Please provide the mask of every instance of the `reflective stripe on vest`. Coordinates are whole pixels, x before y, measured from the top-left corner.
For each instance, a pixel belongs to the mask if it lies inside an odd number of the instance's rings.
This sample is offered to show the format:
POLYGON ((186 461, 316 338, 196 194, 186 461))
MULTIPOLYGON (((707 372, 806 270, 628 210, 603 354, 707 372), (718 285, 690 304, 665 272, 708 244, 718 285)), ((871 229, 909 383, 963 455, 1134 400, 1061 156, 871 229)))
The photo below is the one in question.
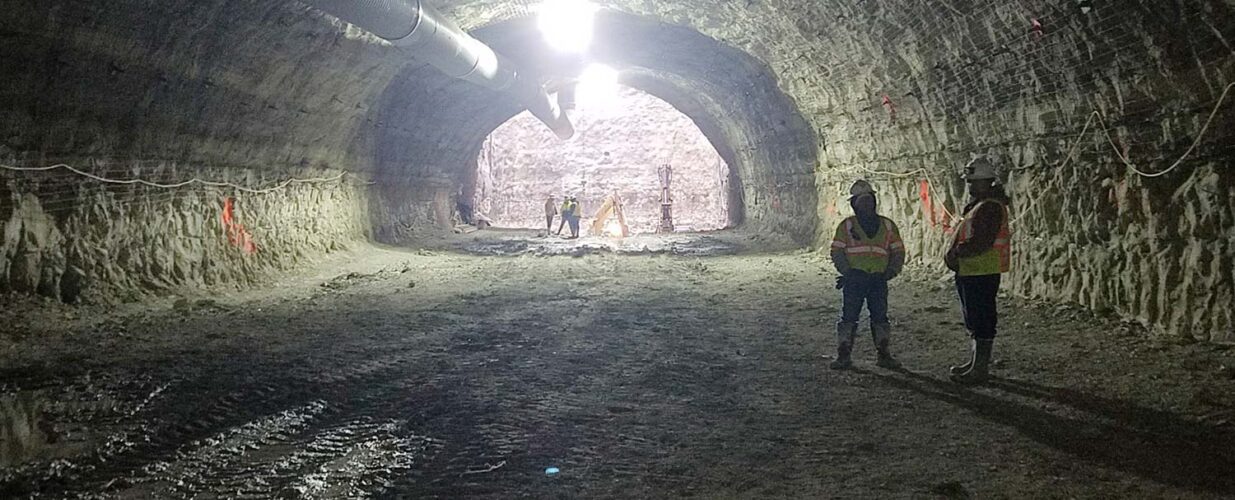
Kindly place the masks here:
POLYGON ((998 203, 1001 210, 1001 222, 999 231, 991 248, 979 255, 958 259, 959 268, 958 274, 962 276, 976 276, 998 274, 1009 272, 1010 268, 1011 246, 1011 235, 1009 225, 1009 215, 1006 205, 994 200, 986 200, 977 204, 965 217, 960 227, 956 233, 956 243, 964 243, 973 237, 973 217, 985 203, 998 203))
POLYGON ((846 241, 838 245, 834 241, 834 247, 843 246, 850 267, 871 273, 879 274, 885 272, 888 266, 890 250, 894 250, 891 240, 891 233, 886 222, 881 217, 879 229, 874 236, 868 238, 863 230, 859 227, 854 217, 849 217, 843 224, 846 241), (855 237, 855 233, 861 236, 855 237))

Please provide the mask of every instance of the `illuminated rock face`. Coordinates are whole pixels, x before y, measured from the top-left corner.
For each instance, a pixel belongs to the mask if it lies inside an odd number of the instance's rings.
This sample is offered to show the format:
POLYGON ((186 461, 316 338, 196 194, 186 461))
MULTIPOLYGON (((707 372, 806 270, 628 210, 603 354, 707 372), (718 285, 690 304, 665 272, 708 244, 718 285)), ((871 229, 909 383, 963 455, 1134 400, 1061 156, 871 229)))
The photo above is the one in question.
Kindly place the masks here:
MULTIPOLYGON (((631 75, 627 84, 663 99, 692 118, 730 168, 729 218, 748 229, 789 235, 804 244, 821 244, 846 211, 842 191, 857 176, 874 180, 886 211, 900 223, 917 263, 935 265, 948 237, 939 219, 965 202, 954 171, 973 154, 988 154, 1001 166, 1015 205, 1015 265, 1006 287, 1021 295, 1073 302, 1143 322, 1161 333, 1219 341, 1235 341, 1235 170, 1230 169, 1235 97, 1229 95, 1189 158, 1166 176, 1142 178, 1123 163, 1123 154, 1145 172, 1167 169, 1194 143, 1234 73, 1229 42, 1235 38, 1232 1, 1024 2, 961 0, 814 0, 745 2, 610 0, 598 21, 593 55, 631 75), (929 205, 920 196, 923 179, 932 183, 929 205)), ((104 168, 124 176, 179 180, 196 177, 266 182, 285 177, 349 171, 376 183, 327 193, 301 192, 240 202, 240 208, 262 206, 271 222, 281 213, 305 213, 300 221, 266 228, 292 244, 272 246, 261 267, 291 267, 295 252, 320 253, 330 247, 307 242, 346 238, 413 239, 450 223, 458 195, 476 187, 478 153, 488 134, 522 110, 511 98, 442 76, 374 39, 291 1, 203 0, 79 2, 50 0, 24 3, 0 17, 0 77, 6 84, 0 100, 0 160, 25 166, 105 160, 104 168)), ((0 201, 8 288, 54 294, 59 279, 78 280, 64 248, 77 244, 93 263, 124 256, 114 269, 142 277, 132 288, 196 283, 203 270, 227 261, 226 245, 180 253, 188 266, 155 257, 168 241, 193 238, 206 227, 217 242, 227 238, 203 221, 217 221, 225 193, 203 193, 200 202, 182 203, 177 192, 124 190, 121 206, 92 201, 92 188, 37 190, 23 174, 3 173, 8 192, 0 201), (126 221, 117 240, 81 234, 100 220, 126 221), (156 227, 131 207, 189 222, 156 227), (122 249, 82 244, 89 241, 123 241, 122 249)), ((514 60, 554 78, 563 75, 537 46, 528 1, 454 0, 438 3, 442 10, 514 60)), ((224 282, 245 275, 227 266, 224 282)))
POLYGON ((691 120, 667 103, 645 93, 626 88, 610 102, 586 106, 573 113, 577 136, 569 141, 560 141, 535 118, 524 112, 495 130, 480 151, 476 210, 488 215, 500 227, 541 228, 544 224, 544 200, 551 195, 560 201, 565 194, 579 197, 586 217, 592 216, 609 194, 616 192, 623 201, 628 224, 633 232, 654 232, 660 221, 658 166, 671 163, 674 170, 673 190, 675 219, 680 227, 701 230, 719 229, 728 224, 727 165, 691 120))

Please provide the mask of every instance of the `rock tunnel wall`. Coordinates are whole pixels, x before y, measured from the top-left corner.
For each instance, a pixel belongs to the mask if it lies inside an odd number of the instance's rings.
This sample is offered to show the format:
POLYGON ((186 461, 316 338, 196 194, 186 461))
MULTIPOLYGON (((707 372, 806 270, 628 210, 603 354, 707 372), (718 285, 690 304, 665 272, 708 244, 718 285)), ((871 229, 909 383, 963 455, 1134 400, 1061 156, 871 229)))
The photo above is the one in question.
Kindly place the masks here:
MULTIPOLYGON (((345 248, 366 237, 368 226, 364 187, 343 179, 296 184, 264 193, 247 193, 228 188, 194 186, 163 188, 82 181, 80 175, 64 172, 33 173, 7 179, 0 210, 4 233, 0 245, 0 292, 36 293, 70 302, 135 298, 140 291, 223 285, 260 283, 273 270, 285 270, 324 254, 345 248)), ((239 185, 276 186, 285 178, 227 169, 197 168, 169 163, 147 164, 96 165, 90 173, 119 179, 131 175, 168 184, 190 178, 219 179, 239 185)), ((340 173, 325 171, 322 179, 336 179, 340 173)))
POLYGON ((822 37, 818 46, 839 48, 821 60, 770 62, 820 133, 820 244, 848 209, 841 195, 853 178, 870 177, 882 191, 884 205, 910 235, 911 252, 921 263, 937 266, 950 234, 944 219, 963 205, 963 187, 954 176, 972 154, 990 155, 1000 167, 1014 203, 1014 269, 1005 286, 1018 295, 1075 303, 1142 322, 1160 332, 1191 339, 1235 342, 1232 306, 1235 302, 1235 173, 1231 169, 1235 125, 1235 103, 1229 94, 1197 148, 1173 171, 1157 178, 1138 175, 1119 158, 1125 154, 1142 172, 1162 172, 1185 154, 1235 75, 1235 20, 1227 3, 1205 1, 1067 2, 871 2, 832 5, 828 16, 799 16, 799 28, 822 37))
POLYGON ((371 103, 398 66, 383 61, 392 50, 372 37, 322 18, 291 2, 237 1, 96 2, 52 0, 7 2, 0 24, 0 162, 7 167, 36 168, 62 163, 110 180, 175 184, 194 179, 224 182, 247 188, 269 188, 290 179, 325 178, 333 181, 298 183, 260 195, 231 187, 209 187, 198 184, 169 188, 103 182, 64 170, 26 171, 0 170, 0 291, 34 292, 69 300, 94 297, 103 300, 184 286, 257 283, 271 270, 282 269, 365 238, 368 232, 367 172, 372 164, 371 103))

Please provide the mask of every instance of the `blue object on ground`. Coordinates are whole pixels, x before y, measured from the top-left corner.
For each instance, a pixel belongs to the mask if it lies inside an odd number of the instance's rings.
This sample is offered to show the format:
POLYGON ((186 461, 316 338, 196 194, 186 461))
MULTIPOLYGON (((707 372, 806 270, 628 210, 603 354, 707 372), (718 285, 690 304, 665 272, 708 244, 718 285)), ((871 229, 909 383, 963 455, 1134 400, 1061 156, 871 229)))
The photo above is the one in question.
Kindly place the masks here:
POLYGON ((559 468, 555 467, 549 467, 545 469, 546 476, 547 475, 555 475, 559 473, 560 472, 559 468))

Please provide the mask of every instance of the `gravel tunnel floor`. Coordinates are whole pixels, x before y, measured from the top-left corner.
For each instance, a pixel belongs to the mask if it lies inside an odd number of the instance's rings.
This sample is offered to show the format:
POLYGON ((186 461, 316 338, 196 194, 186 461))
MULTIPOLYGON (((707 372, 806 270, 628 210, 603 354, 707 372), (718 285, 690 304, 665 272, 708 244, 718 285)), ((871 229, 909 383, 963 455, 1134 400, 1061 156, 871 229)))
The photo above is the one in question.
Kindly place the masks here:
POLYGON ((946 366, 964 356, 965 344, 950 283, 933 277, 893 282, 894 343, 906 371, 875 369, 869 336, 860 339, 852 372, 828 371, 839 300, 830 269, 816 255, 795 253, 692 256, 672 255, 494 256, 374 249, 315 278, 308 275, 260 292, 173 303, 140 311, 40 306, 41 323, 10 309, 3 318, 9 325, 32 324, 5 334, 0 405, 4 424, 0 496, 171 498, 531 497, 536 498, 651 497, 1038 498, 1223 497, 1235 494, 1235 376, 1228 347, 1158 341, 1136 327, 1064 307, 1006 299, 995 383, 970 390, 946 382, 946 366))

